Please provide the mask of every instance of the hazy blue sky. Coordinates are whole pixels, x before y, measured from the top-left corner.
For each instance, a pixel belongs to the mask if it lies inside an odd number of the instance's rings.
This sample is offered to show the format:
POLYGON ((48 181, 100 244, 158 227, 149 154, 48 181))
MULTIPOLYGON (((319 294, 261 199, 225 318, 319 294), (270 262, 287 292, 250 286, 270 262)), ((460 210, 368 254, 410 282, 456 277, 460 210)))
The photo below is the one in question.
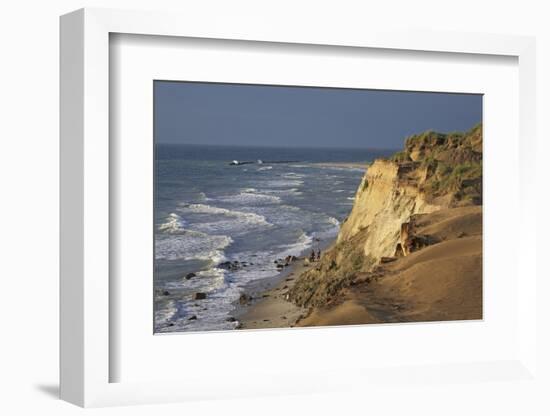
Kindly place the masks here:
POLYGON ((278 146, 311 147, 390 148, 401 148, 405 138, 409 135, 430 129, 443 132, 467 130, 482 119, 482 95, 315 88, 154 81, 155 110, 155 137, 157 142, 166 143, 278 146))

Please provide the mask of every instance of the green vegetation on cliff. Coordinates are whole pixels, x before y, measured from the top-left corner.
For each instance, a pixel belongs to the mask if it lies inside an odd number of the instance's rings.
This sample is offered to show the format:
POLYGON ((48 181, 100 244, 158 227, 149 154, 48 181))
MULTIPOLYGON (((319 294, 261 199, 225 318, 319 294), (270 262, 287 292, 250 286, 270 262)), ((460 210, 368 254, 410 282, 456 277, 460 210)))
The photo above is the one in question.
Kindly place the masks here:
POLYGON ((429 131, 408 137, 405 142, 405 148, 391 157, 392 161, 399 164, 412 163, 416 170, 421 170, 424 177, 421 187, 428 199, 433 199, 446 196, 456 205, 471 204, 481 204, 482 200, 482 125, 478 124, 466 133, 454 132, 446 134, 429 131))

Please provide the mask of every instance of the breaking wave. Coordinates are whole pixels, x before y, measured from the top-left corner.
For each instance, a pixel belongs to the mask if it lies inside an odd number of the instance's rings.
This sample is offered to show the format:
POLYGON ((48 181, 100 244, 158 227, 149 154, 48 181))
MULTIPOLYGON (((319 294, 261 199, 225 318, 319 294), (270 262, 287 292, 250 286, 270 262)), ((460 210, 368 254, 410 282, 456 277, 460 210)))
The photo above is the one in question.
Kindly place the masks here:
POLYGON ((217 207, 205 204, 185 204, 179 209, 183 212, 198 214, 205 214, 224 215, 224 216, 237 218, 246 222, 266 225, 269 224, 263 216, 254 213, 248 212, 244 212, 217 207))

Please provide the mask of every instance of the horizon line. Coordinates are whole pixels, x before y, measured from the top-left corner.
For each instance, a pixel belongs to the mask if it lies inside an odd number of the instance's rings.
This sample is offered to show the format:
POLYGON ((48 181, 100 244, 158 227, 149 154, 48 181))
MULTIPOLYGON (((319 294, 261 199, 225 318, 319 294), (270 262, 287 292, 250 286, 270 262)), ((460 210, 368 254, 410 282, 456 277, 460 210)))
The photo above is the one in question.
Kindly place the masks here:
POLYGON ((353 150, 398 150, 402 148, 400 147, 356 147, 350 147, 328 146, 288 146, 266 145, 258 145, 236 144, 222 144, 200 143, 184 143, 162 142, 156 142, 155 145, 172 145, 195 146, 209 146, 232 147, 254 147, 261 148, 300 149, 330 149, 353 150))

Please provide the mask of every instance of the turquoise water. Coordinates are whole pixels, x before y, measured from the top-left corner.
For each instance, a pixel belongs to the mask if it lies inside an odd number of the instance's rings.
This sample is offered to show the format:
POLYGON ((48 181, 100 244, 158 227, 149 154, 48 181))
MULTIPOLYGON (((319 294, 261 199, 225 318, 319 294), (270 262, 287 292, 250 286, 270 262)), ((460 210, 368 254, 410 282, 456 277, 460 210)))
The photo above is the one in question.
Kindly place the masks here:
POLYGON ((393 152, 359 149, 307 149, 231 147, 187 145, 156 145, 155 224, 155 332, 171 332, 233 329, 237 323, 227 320, 246 285, 264 279, 276 279, 278 272, 274 260, 290 255, 297 255, 322 247, 337 236, 341 221, 348 215, 353 203, 353 198, 365 169, 316 166, 320 162, 341 162, 370 161, 393 152), (233 270, 226 270, 221 264, 226 261, 246 263, 233 270), (196 292, 206 292, 206 299, 192 300, 196 292), (228 164, 233 160, 255 162, 236 166, 228 164), (190 273, 197 275, 189 279, 184 278, 190 273))

